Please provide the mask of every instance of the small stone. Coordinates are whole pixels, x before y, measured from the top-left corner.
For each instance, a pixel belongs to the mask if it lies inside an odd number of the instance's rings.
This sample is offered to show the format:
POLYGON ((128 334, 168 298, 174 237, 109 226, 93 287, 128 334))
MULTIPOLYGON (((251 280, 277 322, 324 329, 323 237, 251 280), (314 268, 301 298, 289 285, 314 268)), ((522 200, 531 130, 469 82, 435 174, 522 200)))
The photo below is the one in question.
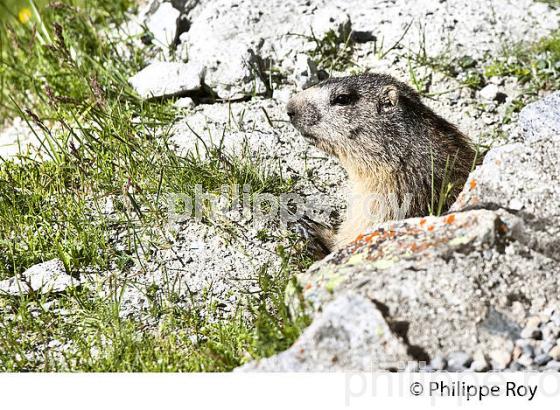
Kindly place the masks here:
POLYGON ((510 370, 515 371, 520 371, 524 369, 524 366, 517 362, 512 362, 509 367, 510 370))
POLYGON ((465 352, 454 352, 449 354, 447 360, 447 370, 452 371, 462 371, 467 369, 471 364, 473 360, 471 356, 465 352))
POLYGON ((557 345, 551 348, 550 351, 547 352, 550 357, 554 360, 556 361, 560 360, 560 345, 557 344, 557 345))
POLYGON ((544 341, 540 346, 540 351, 541 349, 542 353, 546 353, 548 354, 555 344, 555 342, 548 341, 544 341))
POLYGON ((521 337, 526 339, 530 339, 541 340, 542 338, 542 331, 537 328, 533 328, 525 327, 520 334, 521 337))
POLYGON ((541 325, 542 321, 540 317, 538 316, 531 316, 527 321, 526 328, 537 328, 541 325))
POLYGON ((20 277, 13 277, 0 282, 0 293, 6 293, 12 295, 18 295, 27 294, 33 291, 42 293, 61 292, 74 285, 80 284, 79 282, 66 272, 63 262, 57 258, 52 260, 34 265, 22 273, 20 277))
POLYGON ((528 368, 529 367, 532 365, 533 361, 532 357, 524 354, 525 355, 523 355, 517 359, 517 362, 524 366, 528 368))
POLYGON ((549 307, 543 310, 543 314, 550 318, 551 317, 553 316, 556 310, 554 307, 549 307))
POLYGON ((547 354, 541 354, 537 356, 536 356, 534 360, 534 363, 540 366, 543 366, 547 364, 552 358, 547 354))
POLYGON ((510 352, 503 350, 493 350, 490 354, 490 358, 492 362, 492 367, 495 369, 502 370, 506 368, 510 364, 512 356, 510 352))
POLYGON ((293 76, 293 80, 299 89, 305 89, 311 87, 319 82, 317 67, 314 61, 308 56, 304 54, 298 54, 296 59, 293 76))
POLYGON ((553 341, 555 342, 559 335, 560 331, 560 330, 554 323, 550 322, 543 326, 541 328, 542 334, 544 340, 548 340, 553 341))
POLYGON ((430 365, 431 368, 436 371, 441 371, 446 369, 447 365, 447 361, 444 357, 440 356, 436 356, 431 360, 430 365))
POLYGON ((518 211, 522 209, 523 207, 523 203, 517 198, 512 198, 509 203, 509 207, 511 210, 518 211))
POLYGON ((336 36, 344 41, 351 35, 352 27, 350 16, 337 7, 327 7, 319 8, 312 18, 311 28, 314 36, 319 39, 324 38, 329 32, 333 32, 336 36))
POLYGON ((494 101, 499 93, 499 89, 497 85, 495 84, 489 84, 480 90, 480 97, 488 101, 494 101))
POLYGON ((46 345, 50 348, 55 348, 61 346, 62 344, 63 343, 58 340, 52 340, 46 345))
POLYGON ((470 370, 476 372, 484 372, 490 370, 491 368, 486 356, 483 352, 479 350, 474 353, 473 358, 473 362, 471 363, 470 370))
POLYGON ((175 107, 179 109, 191 109, 195 107, 195 104, 193 99, 189 97, 182 97, 184 98, 179 98, 176 102, 175 100, 174 107, 175 107))
POLYGON ((273 94, 273 99, 285 104, 287 104, 292 94, 290 90, 286 88, 281 88, 283 89, 274 89, 273 94))
POLYGON ((417 372, 421 369, 420 368, 419 362, 415 361, 409 361, 406 365, 405 369, 403 370, 406 372, 417 372))
POLYGON ((515 345, 520 347, 522 348, 528 345, 530 345, 531 341, 529 340, 520 338, 520 339, 515 340, 515 345))
POLYGON ((489 83, 493 84, 498 86, 503 85, 504 81, 503 77, 493 76, 489 78, 489 83))
POLYGON ((550 315, 549 315, 545 312, 541 312, 538 316, 541 322, 540 326, 542 327, 544 325, 548 323, 550 319, 550 315))
POLYGON ((490 365, 487 360, 483 359, 484 360, 474 360, 469 369, 475 372, 485 372, 491 369, 490 365))
POLYGON ((528 356, 532 358, 533 357, 535 356, 535 352, 533 346, 532 346, 529 344, 522 346, 522 348, 523 354, 528 356))
POLYGON ((560 371, 560 361, 554 360, 553 361, 549 361, 546 365, 545 368, 551 370, 560 371))

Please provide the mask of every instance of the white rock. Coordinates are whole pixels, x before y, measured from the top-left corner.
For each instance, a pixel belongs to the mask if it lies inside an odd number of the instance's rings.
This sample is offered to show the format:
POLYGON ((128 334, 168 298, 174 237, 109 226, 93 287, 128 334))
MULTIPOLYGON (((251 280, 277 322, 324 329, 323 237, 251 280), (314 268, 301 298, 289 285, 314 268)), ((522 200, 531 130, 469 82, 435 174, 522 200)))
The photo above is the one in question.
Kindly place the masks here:
POLYGON ((484 99, 484 100, 491 101, 495 100, 498 94, 499 90, 498 86, 492 83, 485 86, 485 87, 480 90, 480 97, 484 99))
POLYGON ((191 109, 195 107, 195 103, 192 98, 188 97, 184 97, 179 99, 174 103, 174 107, 178 108, 179 109, 191 109))
POLYGON ((76 286, 79 282, 71 276, 67 274, 64 265, 60 259, 54 259, 33 266, 28 269, 20 277, 13 277, 0 282, 0 293, 6 293, 10 295, 16 295, 27 294, 32 291, 42 293, 61 292, 71 286, 76 286))
POLYGON ((17 160, 18 155, 31 155, 36 159, 40 158, 36 154, 43 151, 40 140, 36 137, 42 135, 42 131, 36 126, 29 124, 20 117, 17 117, 12 120, 10 125, 0 131, 0 157, 6 160, 10 159, 17 160))
POLYGON ((523 204, 518 198, 514 198, 510 200, 509 204, 509 208, 513 210, 518 211, 522 209, 523 208, 523 204))
POLYGON ((489 83, 499 86, 503 85, 504 83, 504 78, 502 77, 494 76, 489 79, 489 83))
POLYGON ((371 301, 364 297, 350 292, 340 296, 324 307, 324 311, 303 333, 290 349, 269 358, 249 363, 242 367, 236 369, 236 371, 289 371, 293 372, 314 371, 358 371, 385 370, 389 368, 403 369, 411 359, 408 355, 406 347, 398 337, 394 335, 382 315, 371 301))
POLYGON ((505 369, 511 361, 511 353, 507 351, 499 349, 497 349, 490 352, 490 357, 492 361, 493 367, 494 369, 501 370, 505 369))
POLYGON ((129 83, 133 86, 140 96, 147 98, 177 96, 188 92, 200 90, 204 78, 205 68, 199 64, 190 63, 156 62, 149 65, 129 79, 129 83))
POLYGON ((159 46, 169 47, 174 41, 177 29, 177 20, 180 14, 181 13, 170 4, 172 3, 164 2, 159 4, 159 5, 155 11, 147 17, 146 22, 147 27, 153 35, 155 43, 159 46))
POLYGON ((560 360, 560 345, 555 345, 548 353, 548 355, 552 357, 553 360, 560 360))

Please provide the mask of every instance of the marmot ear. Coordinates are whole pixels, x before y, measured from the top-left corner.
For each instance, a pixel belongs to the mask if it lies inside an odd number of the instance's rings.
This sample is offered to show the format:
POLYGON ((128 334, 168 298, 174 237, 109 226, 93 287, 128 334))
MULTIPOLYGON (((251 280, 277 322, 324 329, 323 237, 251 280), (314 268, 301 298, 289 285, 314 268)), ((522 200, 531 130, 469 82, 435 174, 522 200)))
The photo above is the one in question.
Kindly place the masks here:
POLYGON ((399 100, 399 92, 396 86, 394 85, 388 85, 383 89, 382 94, 382 101, 383 105, 389 105, 393 107, 397 105, 399 100))

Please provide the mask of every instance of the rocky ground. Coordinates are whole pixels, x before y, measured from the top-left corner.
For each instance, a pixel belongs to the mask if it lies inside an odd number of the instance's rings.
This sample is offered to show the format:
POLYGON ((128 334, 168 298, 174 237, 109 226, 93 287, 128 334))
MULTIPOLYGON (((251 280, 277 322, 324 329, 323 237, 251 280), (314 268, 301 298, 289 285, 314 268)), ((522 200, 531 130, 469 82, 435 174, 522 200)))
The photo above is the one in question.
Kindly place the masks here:
MULTIPOLYGON (((425 1, 359 1, 155 0, 145 2, 124 27, 135 47, 149 55, 146 66, 127 80, 144 100, 174 103, 175 120, 153 132, 170 134, 171 148, 180 154, 210 161, 212 149, 232 158, 258 158, 259 165, 289 181, 291 191, 312 202, 313 219, 334 226, 345 208, 344 173, 337 161, 307 144, 288 122, 284 105, 292 94, 327 77, 371 71, 389 73, 414 86, 435 111, 454 123, 484 149, 492 147, 482 166, 474 171, 452 213, 373 227, 358 243, 313 265, 308 271, 294 272, 303 290, 303 301, 291 301, 292 314, 309 313, 314 322, 290 349, 270 359, 247 364, 242 370, 318 370, 386 368, 449 370, 559 369, 558 238, 560 227, 557 157, 560 106, 557 94, 518 113, 526 103, 548 95, 558 83, 560 67, 539 44, 559 29, 558 8, 533 0, 425 1), (524 59, 511 51, 519 50, 537 61, 527 74, 524 59)), ((285 262, 278 250, 307 234, 306 227, 295 222, 283 227, 278 218, 266 220, 229 214, 206 220, 183 220, 168 228, 161 239, 140 252, 137 261, 124 277, 117 268, 103 276, 83 275, 80 280, 98 284, 101 293, 111 291, 114 277, 123 282, 121 315, 158 327, 146 289, 154 286, 174 295, 176 306, 187 309, 198 305, 207 316, 210 299, 220 318, 234 315, 247 294, 260 293, 262 270, 279 271, 285 262)), ((15 119, 3 133, 0 155, 8 160, 22 148, 40 152, 44 149, 21 119, 15 119)), ((0 283, 1 290, 15 295, 28 287, 37 292, 42 276, 27 272, 18 281, 11 277, 0 283)), ((60 272, 49 289, 60 291, 76 284, 60 272)))
MULTIPOLYGON (((150 72, 152 64, 129 81, 146 97, 183 96, 176 104, 186 105, 174 126, 172 139, 181 152, 190 151, 204 152, 204 147, 218 145, 239 155, 246 143, 251 156, 258 154, 273 169, 280 168, 283 175, 297 181, 293 192, 316 199, 325 197, 332 208, 344 212, 344 174, 337 162, 306 143, 286 121, 285 104, 291 94, 318 81, 322 70, 334 75, 364 71, 387 72, 405 80, 414 75, 430 106, 455 123, 479 144, 496 144, 497 134, 515 134, 515 123, 503 124, 509 107, 523 90, 514 77, 490 78, 487 85, 477 91, 461 86, 460 80, 441 73, 417 61, 431 56, 442 64, 453 64, 466 59, 479 61, 496 52, 509 42, 535 40, 558 27, 558 14, 540 2, 489 2, 486 8, 475 2, 450 3, 435 1, 405 7, 404 2, 383 2, 366 5, 349 2, 280 2, 263 4, 257 1, 211 3, 186 1, 179 10, 166 3, 150 2, 138 18, 152 28, 154 37, 154 76, 150 72), (310 39, 311 34, 320 39, 330 32, 342 37, 357 33, 347 65, 319 66, 310 57, 317 48, 317 40, 310 39), (159 61, 176 61, 185 55, 187 61, 178 67, 163 64, 159 61), (177 48, 172 54, 164 45, 177 44, 177 48), (250 97, 250 101, 224 103, 221 99, 235 101, 250 97)), ((188 229, 172 251, 176 255, 192 255, 191 242, 203 244, 211 258, 189 266, 194 281, 216 261, 216 277, 226 284, 230 276, 237 278, 240 274, 239 265, 254 266, 252 270, 242 269, 248 279, 265 263, 278 262, 273 243, 264 244, 266 257, 255 243, 254 237, 238 237, 239 247, 246 255, 240 259, 232 249, 224 250, 224 242, 210 239, 217 235, 200 227, 188 229)), ((250 226, 253 221, 245 221, 245 230, 255 233, 260 229, 250 226)), ((323 212, 318 220, 329 223, 337 223, 323 212)), ((273 229, 273 235, 279 240, 283 232, 273 229)), ((209 283, 204 273, 202 282, 209 283)), ((165 268, 174 270, 168 262, 165 268)))

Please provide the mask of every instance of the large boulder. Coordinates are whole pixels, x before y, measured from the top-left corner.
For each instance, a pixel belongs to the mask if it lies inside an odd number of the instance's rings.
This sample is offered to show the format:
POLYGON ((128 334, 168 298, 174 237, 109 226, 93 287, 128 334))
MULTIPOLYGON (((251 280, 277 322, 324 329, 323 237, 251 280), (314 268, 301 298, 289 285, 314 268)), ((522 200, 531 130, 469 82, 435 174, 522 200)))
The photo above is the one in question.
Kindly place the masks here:
POLYGON ((256 362, 249 363, 238 370, 245 371, 330 371, 359 370, 363 371, 401 369, 411 358, 407 353, 407 348, 401 340, 394 335, 375 304, 363 296, 349 292, 340 296, 325 306, 323 310, 290 349, 276 356, 256 362))
POLYGON ((524 142, 510 144, 490 150, 486 156, 483 165, 472 172, 463 191, 452 209, 459 210, 476 207, 495 208, 503 208, 523 219, 525 226, 524 238, 519 238, 530 247, 553 259, 560 261, 560 183, 560 109, 560 91, 542 100, 529 105, 521 111, 519 125, 524 138, 524 142))
POLYGON ((341 292, 353 290, 384 307, 385 318, 414 351, 417 360, 425 360, 436 355, 461 350, 471 353, 479 349, 490 351, 518 338, 528 312, 537 313, 558 299, 560 267, 555 261, 529 248, 518 241, 524 223, 516 217, 503 211, 474 210, 466 212, 453 213, 443 217, 416 218, 379 225, 369 231, 351 246, 333 254, 299 277, 305 298, 313 312, 318 311, 341 292))

